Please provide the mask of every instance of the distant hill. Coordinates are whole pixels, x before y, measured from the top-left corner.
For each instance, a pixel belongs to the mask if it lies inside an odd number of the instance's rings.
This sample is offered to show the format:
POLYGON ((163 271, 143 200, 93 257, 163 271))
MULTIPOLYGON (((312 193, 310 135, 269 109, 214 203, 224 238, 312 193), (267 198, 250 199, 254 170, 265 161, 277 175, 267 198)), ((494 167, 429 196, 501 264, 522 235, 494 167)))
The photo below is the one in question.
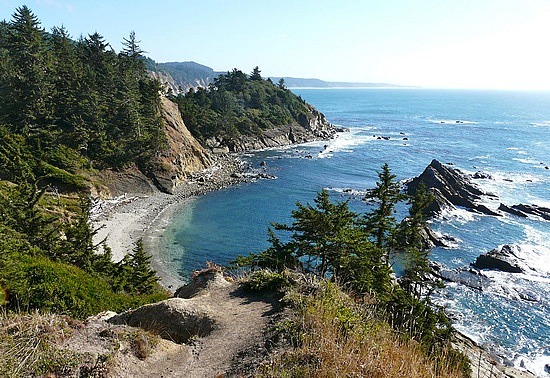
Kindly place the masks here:
POLYGON ((226 72, 216 72, 211 68, 192 61, 184 62, 176 62, 158 63, 147 57, 146 62, 147 69, 152 72, 154 77, 158 78, 161 82, 175 93, 186 92, 191 88, 206 87, 211 83, 221 74, 226 72))
MULTIPOLYGON (((187 92, 190 88, 207 87, 221 74, 227 73, 216 71, 209 67, 192 61, 186 62, 176 62, 158 63, 147 57, 146 62, 147 68, 152 72, 154 77, 158 78, 164 85, 174 93, 187 92)), ((317 88, 371 88, 394 87, 400 87, 399 85, 384 83, 343 82, 331 82, 313 78, 303 78, 283 77, 286 87, 295 88, 302 88, 306 87, 317 88)), ((269 77, 276 84, 282 77, 269 77)))
MULTIPOLYGON (((316 88, 369 88, 392 87, 402 87, 394 84, 384 83, 373 83, 351 82, 331 82, 313 78, 303 78, 283 77, 285 82, 285 86, 292 88, 293 87, 298 87, 305 88, 303 87, 316 88)), ((282 78, 280 77, 271 77, 271 80, 276 83, 282 78)))

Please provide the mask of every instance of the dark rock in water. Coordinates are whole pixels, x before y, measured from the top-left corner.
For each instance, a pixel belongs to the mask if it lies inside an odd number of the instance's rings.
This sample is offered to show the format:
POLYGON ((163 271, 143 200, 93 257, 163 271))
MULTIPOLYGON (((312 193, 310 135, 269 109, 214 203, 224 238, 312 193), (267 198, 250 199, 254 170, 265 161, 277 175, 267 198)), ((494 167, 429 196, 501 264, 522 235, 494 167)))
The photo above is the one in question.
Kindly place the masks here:
POLYGON ((506 206, 505 204, 501 203, 498 209, 498 210, 512 214, 517 216, 526 218, 528 216, 520 211, 516 210, 512 207, 506 206))
POLYGON ((472 265, 474 267, 480 269, 485 269, 498 270, 511 273, 522 273, 525 271, 518 255, 521 250, 519 246, 515 245, 504 245, 499 248, 492 250, 486 254, 480 255, 472 265))
POLYGON ((478 271, 466 267, 455 269, 447 269, 444 265, 432 262, 431 264, 432 274, 436 277, 445 281, 458 283, 471 288, 482 291, 491 284, 491 280, 483 275, 480 275, 478 271))
POLYGON ((541 207, 536 205, 531 205, 519 204, 511 206, 510 207, 503 204, 499 205, 499 210, 518 216, 523 217, 527 217, 531 215, 540 217, 546 220, 550 220, 550 208, 541 207))
POLYGON ((267 163, 265 160, 260 162, 260 166, 262 167, 267 165, 267 163))
POLYGON ((473 179, 493 179, 493 177, 489 174, 485 172, 480 171, 476 171, 472 176, 473 179))
MULTIPOLYGON (((440 247, 449 248, 454 243, 458 242, 458 240, 449 235, 439 235, 431 229, 427 223, 422 229, 420 233, 421 238, 422 248, 427 249, 431 249, 435 247, 440 247)), ((405 218, 398 227, 402 230, 406 226, 409 221, 409 218, 405 218)), ((399 237, 401 243, 408 243, 403 237, 399 237)), ((404 233, 397 233, 401 235, 404 233)))
POLYGON ((421 175, 413 179, 406 184, 408 194, 414 195, 418 189, 420 183, 424 183, 426 187, 434 196, 434 201, 427 207, 427 216, 433 216, 440 213, 444 209, 458 206, 466 208, 470 210, 489 215, 501 215, 484 206, 477 203, 483 196, 493 196, 484 192, 469 180, 467 176, 463 174, 458 170, 446 166, 434 159, 426 168, 421 175))
POLYGON ((439 235, 434 232, 427 224, 422 231, 422 237, 425 242, 431 247, 440 247, 449 248, 453 244, 458 242, 459 240, 449 235, 439 235))
POLYGON ((550 373, 550 364, 545 364, 544 369, 545 373, 550 373))

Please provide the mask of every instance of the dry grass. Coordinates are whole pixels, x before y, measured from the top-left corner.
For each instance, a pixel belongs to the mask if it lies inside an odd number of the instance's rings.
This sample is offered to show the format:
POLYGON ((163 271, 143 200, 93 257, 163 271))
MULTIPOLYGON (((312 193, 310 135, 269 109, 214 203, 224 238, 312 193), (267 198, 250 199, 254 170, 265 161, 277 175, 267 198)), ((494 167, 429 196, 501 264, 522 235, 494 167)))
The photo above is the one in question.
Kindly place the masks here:
POLYGON ((69 373, 72 368, 79 363, 83 356, 77 353, 59 350, 54 345, 70 335, 72 328, 79 326, 73 321, 62 316, 37 314, 29 315, 20 315, 1 313, 0 318, 0 365, 0 376, 11 377, 27 377, 43 375, 63 376, 69 373))
POLYGON ((291 333, 300 335, 295 349, 275 357, 261 368, 261 376, 269 377, 400 377, 418 378, 423 377, 462 377, 462 373, 446 364, 444 356, 441 360, 444 366, 438 366, 433 359, 429 358, 418 344, 413 341, 405 341, 398 337, 389 326, 364 309, 359 309, 355 303, 334 285, 328 284, 314 297, 301 296, 298 300, 302 309, 298 318, 293 323, 291 333))
POLYGON ((49 314, 20 314, 0 312, 0 377, 20 378, 35 377, 107 377, 111 366, 119 356, 135 356, 136 360, 144 360, 150 356, 159 342, 159 338, 141 329, 121 326, 96 326, 64 316, 49 314))

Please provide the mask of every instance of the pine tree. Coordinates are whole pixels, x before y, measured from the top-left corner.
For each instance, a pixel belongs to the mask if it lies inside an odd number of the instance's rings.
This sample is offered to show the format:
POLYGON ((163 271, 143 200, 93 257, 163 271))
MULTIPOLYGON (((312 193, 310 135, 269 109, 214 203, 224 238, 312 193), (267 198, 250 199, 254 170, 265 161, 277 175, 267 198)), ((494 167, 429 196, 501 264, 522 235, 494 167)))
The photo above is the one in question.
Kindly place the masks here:
POLYGON ((253 80, 259 81, 262 80, 261 72, 258 66, 255 66, 250 76, 250 79, 253 80))
POLYGON ((146 253, 144 247, 142 239, 140 239, 136 242, 135 247, 130 255, 128 262, 130 268, 129 272, 130 276, 128 280, 128 284, 125 289, 130 292, 134 292, 142 294, 146 294, 151 293, 157 284, 158 278, 155 271, 150 266, 150 261, 152 257, 146 253))
POLYGON ((364 198, 367 201, 374 202, 375 208, 365 216, 365 226, 368 233, 371 234, 377 247, 384 251, 384 259, 386 263, 390 264, 390 254, 394 246, 394 240, 396 227, 395 210, 395 205, 405 197, 401 194, 399 184, 395 181, 396 177, 391 171, 386 162, 378 174, 379 179, 376 183, 376 187, 368 190, 364 198))
POLYGON ((50 55, 47 49, 44 30, 40 26, 40 22, 27 6, 17 8, 9 25, 7 41, 6 45, 9 51, 12 72, 8 73, 7 84, 9 95, 1 99, 6 102, 1 110, 9 114, 3 114, 4 118, 12 125, 15 131, 26 134, 34 142, 35 148, 41 149, 44 144, 48 145, 55 137, 52 132, 53 114, 51 99, 52 88, 51 79, 52 64, 50 55))
POLYGON ((405 252, 405 268, 403 277, 401 279, 402 285, 407 292, 417 299, 420 299, 424 294, 428 297, 437 286, 429 276, 430 271, 429 258, 430 246, 426 245, 423 235, 427 226, 425 211, 433 200, 433 196, 426 189, 425 183, 421 183, 418 188, 414 196, 410 199, 409 216, 403 220, 400 232, 400 244, 399 249, 405 252))

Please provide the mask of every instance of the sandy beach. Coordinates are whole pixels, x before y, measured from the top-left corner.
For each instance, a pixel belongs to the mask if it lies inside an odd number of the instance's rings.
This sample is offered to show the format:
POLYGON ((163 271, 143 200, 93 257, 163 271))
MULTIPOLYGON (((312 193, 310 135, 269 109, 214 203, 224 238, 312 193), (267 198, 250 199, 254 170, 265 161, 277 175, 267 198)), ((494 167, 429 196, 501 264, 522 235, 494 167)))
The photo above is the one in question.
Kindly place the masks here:
POLYGON ((185 283, 174 270, 164 264, 160 259, 158 241, 167 225, 171 222, 175 212, 183 207, 194 197, 202 195, 211 191, 218 190, 249 180, 250 176, 241 174, 245 168, 243 162, 234 157, 222 157, 214 165, 190 178, 185 184, 181 184, 173 195, 164 193, 159 191, 151 194, 127 193, 116 198, 108 200, 97 200, 92 211, 92 225, 94 229, 98 230, 94 238, 94 243, 99 243, 104 240, 111 249, 114 261, 119 261, 135 247, 135 243, 141 238, 148 253, 152 255, 151 266, 156 270, 162 285, 169 290, 173 291, 185 283))

